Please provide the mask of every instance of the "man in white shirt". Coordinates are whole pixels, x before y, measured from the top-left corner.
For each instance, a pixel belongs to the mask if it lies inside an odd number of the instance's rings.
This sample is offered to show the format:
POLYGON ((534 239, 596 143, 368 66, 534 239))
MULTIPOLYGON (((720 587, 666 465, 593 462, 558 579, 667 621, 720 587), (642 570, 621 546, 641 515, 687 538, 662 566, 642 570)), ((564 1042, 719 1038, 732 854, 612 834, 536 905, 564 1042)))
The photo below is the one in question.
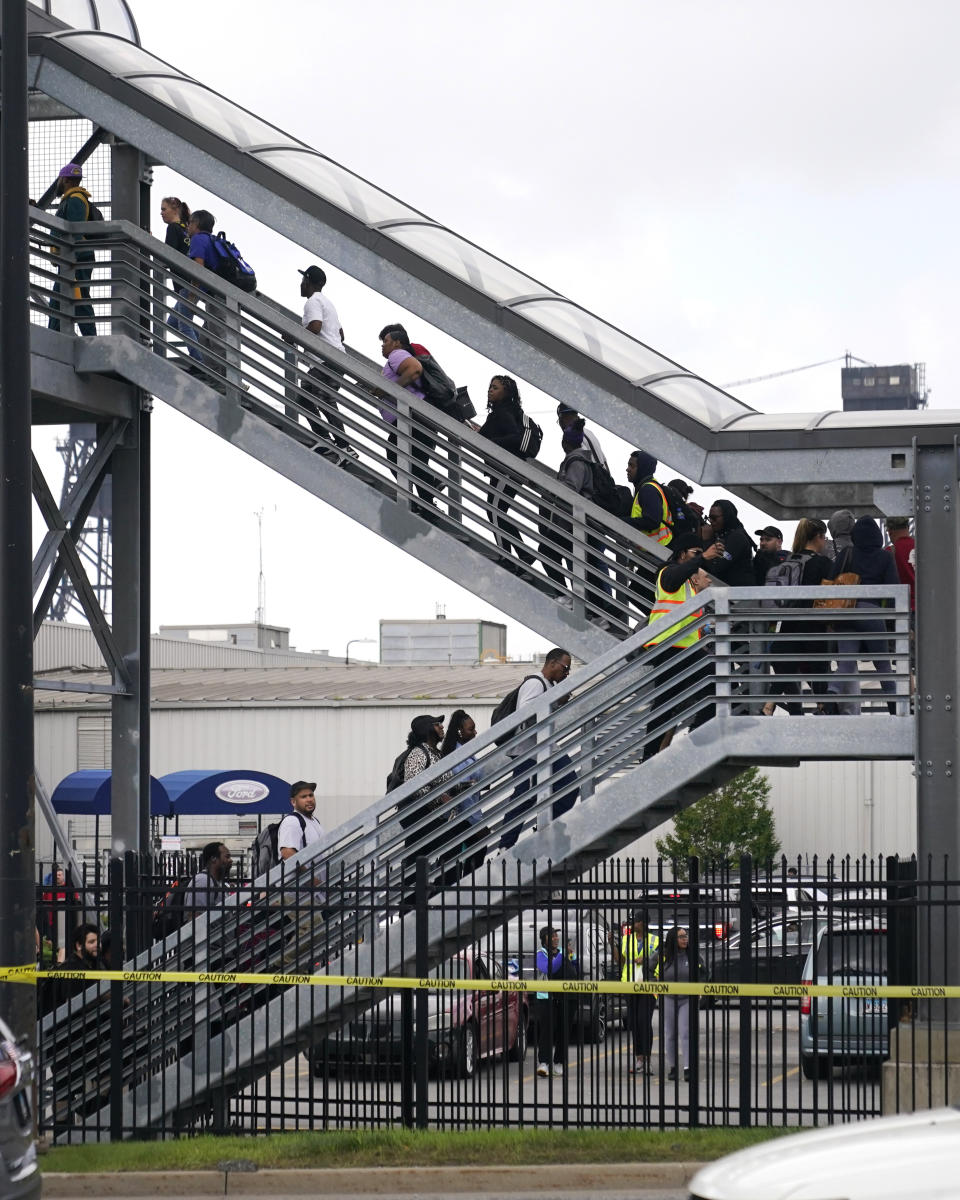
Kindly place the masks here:
POLYGON ((280 822, 277 839, 278 851, 281 860, 289 859, 306 846, 321 840, 324 835, 324 830, 314 815, 316 805, 315 792, 316 783, 299 780, 291 785, 291 803, 294 811, 280 822))
MULTIPOLYGON (((339 389, 344 374, 330 363, 323 367, 313 366, 301 386, 308 396, 319 397, 325 405, 323 409, 312 399, 304 398, 299 401, 302 407, 320 418, 319 423, 308 417, 308 423, 313 431, 327 443, 331 443, 341 454, 336 456, 328 447, 320 446, 320 452, 341 462, 343 454, 356 460, 358 456, 346 440, 344 427, 334 395, 339 389)), ((315 264, 300 272, 302 278, 300 292, 305 301, 302 319, 303 327, 323 342, 341 352, 345 351, 343 330, 335 306, 322 292, 327 280, 324 270, 315 264)))
MULTIPOLYGON (((571 668, 571 654, 563 648, 555 647, 547 653, 540 675, 530 677, 523 682, 518 693, 516 711, 536 701, 547 691, 566 680, 571 668)), ((551 795, 561 793, 551 806, 554 820, 570 809, 576 801, 578 793, 576 772, 570 768, 571 762, 567 754, 562 754, 551 764, 551 795)), ((522 757, 512 772, 516 778, 532 772, 527 778, 521 778, 515 787, 511 799, 516 799, 529 792, 536 779, 536 736, 532 735, 507 752, 513 757, 522 757)), ((505 826, 534 806, 535 798, 531 796, 509 811, 504 819, 505 826)), ((515 844, 522 829, 522 823, 501 834, 500 847, 509 848, 515 844)))

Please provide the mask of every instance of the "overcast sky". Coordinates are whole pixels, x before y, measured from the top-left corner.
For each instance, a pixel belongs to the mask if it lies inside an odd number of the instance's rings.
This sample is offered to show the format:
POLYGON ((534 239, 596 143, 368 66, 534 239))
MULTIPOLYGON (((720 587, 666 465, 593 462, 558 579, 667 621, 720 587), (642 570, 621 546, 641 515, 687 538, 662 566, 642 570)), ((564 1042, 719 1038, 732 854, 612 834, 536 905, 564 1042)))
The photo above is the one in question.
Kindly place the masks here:
MULTIPOLYGON (((329 4, 195 3, 186 10, 131 0, 144 47, 719 385, 851 353, 877 363, 927 362, 932 406, 960 408, 957 322, 960 76, 955 63, 960 8, 947 0, 812 0, 799 7, 769 0, 580 3, 513 0, 466 6, 437 0, 329 4)), ((469 594, 160 404, 154 422, 153 624, 252 619, 257 601, 256 510, 263 507, 268 620, 290 626, 294 644, 342 655, 348 638, 377 637, 379 617, 430 617, 440 602, 450 617, 503 618, 469 594)), ((299 311, 297 268, 314 259, 259 221, 161 168, 155 171, 154 210, 168 191, 212 212, 255 265, 261 289, 299 311)), ((759 410, 819 411, 840 407, 840 363, 732 390, 759 410)), ((376 333, 399 309, 333 269, 326 291, 338 308, 348 341, 376 357, 376 333)), ((409 322, 449 371, 479 398, 496 367, 413 320, 409 322)), ((526 404, 552 435, 554 402, 520 383, 526 404)), ((508 650, 518 656, 546 643, 511 621, 508 650)), ((608 434, 603 440, 617 476, 626 446, 608 434)), ((553 439, 540 457, 556 466, 561 452, 553 439)), ((683 463, 664 466, 661 477, 683 474, 683 463)))

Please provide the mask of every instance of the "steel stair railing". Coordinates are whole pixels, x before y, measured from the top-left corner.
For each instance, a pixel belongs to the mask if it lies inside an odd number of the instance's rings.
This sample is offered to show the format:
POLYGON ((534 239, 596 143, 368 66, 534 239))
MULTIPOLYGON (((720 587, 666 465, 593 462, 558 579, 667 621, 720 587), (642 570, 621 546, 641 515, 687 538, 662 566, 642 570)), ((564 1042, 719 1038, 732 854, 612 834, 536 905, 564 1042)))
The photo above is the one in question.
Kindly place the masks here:
MULTIPOLYGON (((124 221, 97 226, 95 271, 90 286, 99 337, 82 339, 77 365, 103 352, 119 333, 152 352, 185 372, 158 374, 161 398, 192 415, 189 398, 215 412, 225 437, 235 431, 238 418, 254 420, 318 457, 317 474, 330 480, 328 492, 337 494, 345 474, 466 546, 571 614, 557 613, 573 633, 580 626, 622 638, 651 605, 656 575, 668 555, 658 544, 563 485, 541 464, 516 457, 383 377, 371 362, 357 353, 342 354, 304 331, 296 318, 265 299, 244 294, 124 221), (205 323, 199 347, 166 324, 176 301, 205 323), (396 425, 387 424, 381 412, 396 412, 396 425), (349 444, 349 454, 338 448, 332 438, 349 444)), ((75 254, 80 229, 34 210, 32 229, 32 307, 36 324, 47 318, 50 289, 75 254)), ((62 330, 73 329, 72 298, 60 296, 62 330)), ((447 573, 463 583, 463 564, 454 554, 447 573)), ((593 638, 590 653, 610 643, 593 638)), ((410 550, 408 537, 396 542, 410 550)))
MULTIPOLYGON (((532 861, 588 865, 613 853, 752 762, 796 763, 804 758, 912 756, 913 723, 908 714, 910 679, 907 590, 900 588, 834 589, 834 594, 890 603, 880 611, 893 626, 857 636, 874 642, 883 670, 844 676, 851 688, 842 703, 871 705, 870 715, 777 720, 757 716, 766 699, 760 674, 736 676, 732 668, 750 659, 774 664, 779 684, 837 682, 823 667, 823 657, 864 610, 771 609, 765 589, 710 589, 677 610, 677 619, 692 615, 705 637, 687 649, 643 645, 650 631, 641 630, 516 715, 371 806, 213 912, 195 921, 136 960, 139 970, 179 965, 198 970, 324 971, 362 976, 409 969, 412 940, 386 936, 386 926, 405 927, 411 863, 425 854, 431 888, 441 890, 476 851, 464 835, 464 812, 450 809, 448 772, 472 757, 471 774, 481 774, 455 802, 475 801, 488 851, 513 831, 527 833, 492 864, 511 882, 505 895, 521 900, 532 861), (572 774, 579 801, 560 819, 551 819, 559 782, 572 774), (691 732, 638 767, 638 758, 675 726, 692 726, 691 732), (790 631, 797 620, 823 627, 804 654, 790 631), (894 716, 873 705, 887 687, 894 716), (437 813, 454 812, 438 829, 437 813), (317 879, 320 887, 297 883, 317 879)), ((147 1119, 148 1106, 198 1104, 212 1087, 238 1087, 302 1047, 318 1022, 333 1027, 349 994, 294 988, 295 1000, 264 987, 218 989, 215 997, 180 985, 140 984, 131 987, 123 1040, 130 1128, 147 1119), (201 1048, 191 1043, 191 1033, 210 1017, 220 1020, 243 1004, 244 1023, 230 1035, 201 1048), (141 1058, 137 1042, 149 1034, 151 1051, 141 1058), (281 1047, 267 1037, 270 1029, 284 1029, 281 1047)), ((110 1059, 91 1014, 107 1009, 106 987, 85 993, 82 1023, 48 1018, 43 1030, 52 1064, 83 1061, 90 1079, 101 1078, 110 1059)), ((473 886, 480 922, 496 922, 497 906, 485 898, 481 871, 473 886)), ((778 590, 778 595, 809 603, 821 589, 778 590)))

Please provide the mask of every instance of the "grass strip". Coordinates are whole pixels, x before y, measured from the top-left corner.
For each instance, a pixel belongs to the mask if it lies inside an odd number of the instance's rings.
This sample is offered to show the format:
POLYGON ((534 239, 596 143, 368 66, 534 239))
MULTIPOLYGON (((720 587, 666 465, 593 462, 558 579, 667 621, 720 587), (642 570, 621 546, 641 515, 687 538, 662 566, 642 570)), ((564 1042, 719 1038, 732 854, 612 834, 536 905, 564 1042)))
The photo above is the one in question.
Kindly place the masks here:
POLYGON ((403 1130, 276 1133, 258 1137, 226 1137, 204 1136, 167 1141, 108 1143, 49 1148, 40 1158, 44 1172, 95 1173, 168 1170, 193 1171, 222 1168, 225 1162, 244 1159, 262 1168, 327 1168, 467 1165, 510 1166, 566 1163, 707 1161, 795 1130, 780 1128, 737 1128, 715 1127, 686 1130, 484 1130, 443 1132, 403 1130))

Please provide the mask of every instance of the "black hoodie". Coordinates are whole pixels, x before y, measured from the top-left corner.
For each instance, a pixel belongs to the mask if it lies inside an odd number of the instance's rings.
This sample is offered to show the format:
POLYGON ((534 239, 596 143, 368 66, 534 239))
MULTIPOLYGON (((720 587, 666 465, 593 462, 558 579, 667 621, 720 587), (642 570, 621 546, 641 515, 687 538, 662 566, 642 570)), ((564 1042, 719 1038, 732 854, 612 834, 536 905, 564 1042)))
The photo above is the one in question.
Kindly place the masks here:
POLYGON ((839 551, 834 564, 834 578, 839 574, 851 571, 859 575, 862 584, 883 585, 900 583, 894 556, 883 548, 883 540, 879 527, 871 517, 863 516, 856 520, 851 536, 853 545, 851 552, 839 551))
POLYGON ((754 544, 738 519, 736 506, 730 500, 722 499, 714 502, 714 506, 720 509, 723 515, 724 523, 722 531, 712 532, 705 547, 719 540, 724 543, 725 557, 710 560, 709 572, 722 582, 730 586, 755 586, 755 581, 752 562, 754 544))

